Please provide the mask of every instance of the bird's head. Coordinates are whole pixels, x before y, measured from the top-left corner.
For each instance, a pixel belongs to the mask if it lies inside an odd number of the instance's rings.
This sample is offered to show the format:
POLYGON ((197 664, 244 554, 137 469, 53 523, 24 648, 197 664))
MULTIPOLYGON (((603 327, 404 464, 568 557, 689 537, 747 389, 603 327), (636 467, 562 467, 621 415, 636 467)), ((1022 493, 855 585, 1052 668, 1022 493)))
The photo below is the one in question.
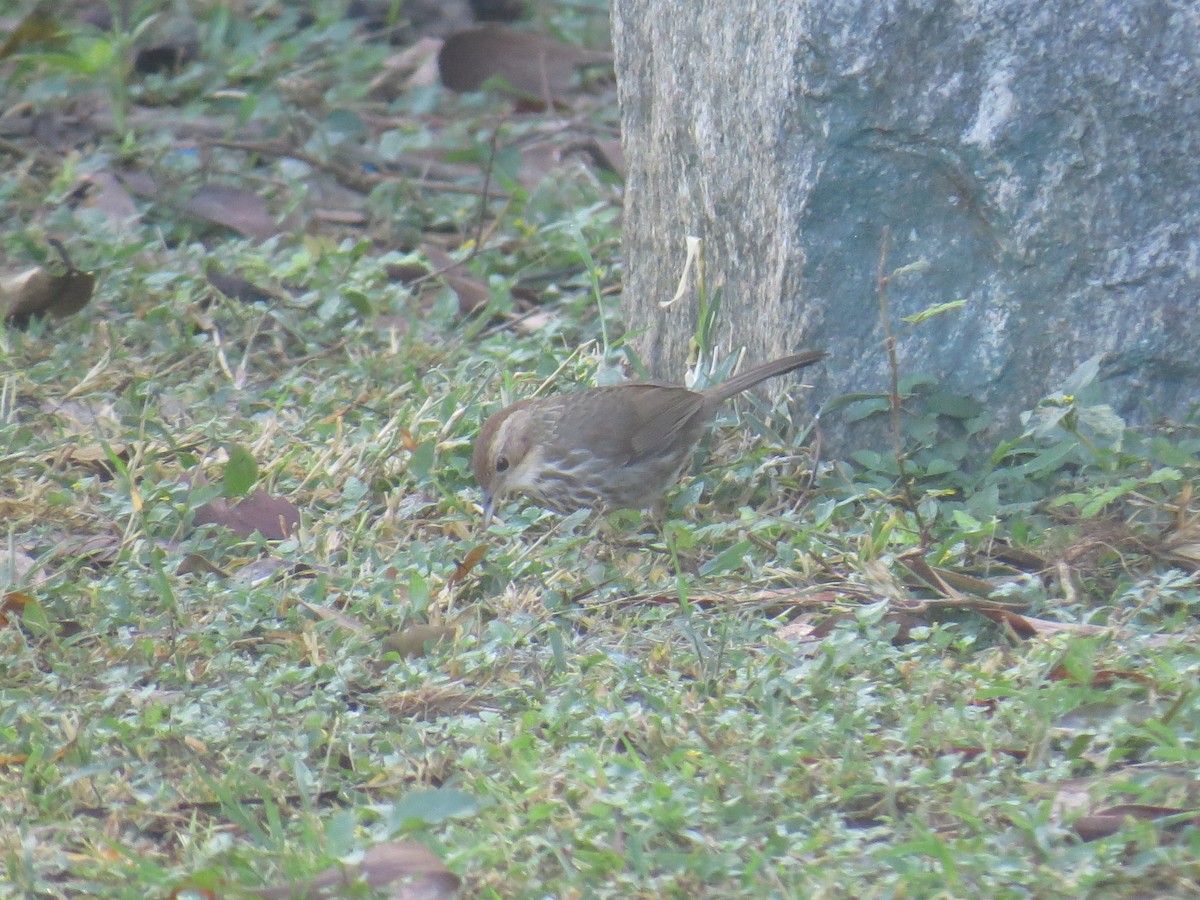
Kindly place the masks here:
POLYGON ((472 454, 472 470, 484 493, 484 529, 489 524, 497 502, 506 494, 519 493, 535 485, 531 475, 537 466, 539 455, 536 438, 537 424, 526 400, 515 403, 499 411, 486 420, 481 429, 472 454))

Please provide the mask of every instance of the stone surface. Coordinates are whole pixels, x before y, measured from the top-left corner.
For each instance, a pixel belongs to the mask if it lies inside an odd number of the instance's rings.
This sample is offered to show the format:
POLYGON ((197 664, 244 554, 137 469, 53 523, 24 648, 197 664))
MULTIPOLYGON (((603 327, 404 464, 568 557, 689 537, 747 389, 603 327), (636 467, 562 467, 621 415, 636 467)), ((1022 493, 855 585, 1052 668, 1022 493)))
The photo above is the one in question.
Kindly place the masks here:
MULTIPOLYGON (((803 346, 824 346, 832 353, 826 370, 809 374, 816 402, 844 393, 887 390, 887 374, 875 282, 882 228, 892 229, 889 269, 924 258, 927 270, 895 280, 889 294, 903 372, 932 374, 951 392, 974 397, 997 417, 997 428, 1010 433, 1019 413, 1056 388, 1079 363, 1098 353, 1109 354, 1101 374, 1107 399, 1132 422, 1183 416, 1200 400, 1200 39, 1200 4, 1162 0, 948 2, 828 0, 698 4, 694 17, 658 0, 614 0, 614 38, 629 171, 626 190, 626 315, 643 357, 662 378, 680 378, 695 322, 694 304, 683 301, 664 313, 656 304, 676 291, 686 234, 705 239, 709 283, 722 288, 726 347, 746 344, 752 363, 803 346), (958 298, 967 306, 910 329, 899 318, 958 298)), ((835 413, 825 421, 834 443, 879 439, 839 424, 835 413)))

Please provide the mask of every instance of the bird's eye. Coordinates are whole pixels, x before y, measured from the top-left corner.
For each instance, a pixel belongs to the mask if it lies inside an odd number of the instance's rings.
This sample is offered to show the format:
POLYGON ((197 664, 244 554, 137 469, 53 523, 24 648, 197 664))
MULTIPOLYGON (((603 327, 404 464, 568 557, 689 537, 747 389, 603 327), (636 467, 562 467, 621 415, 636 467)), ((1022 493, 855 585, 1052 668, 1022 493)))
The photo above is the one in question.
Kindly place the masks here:
POLYGON ((505 456, 500 456, 496 459, 495 466, 496 473, 502 473, 508 470, 510 464, 508 460, 505 456))

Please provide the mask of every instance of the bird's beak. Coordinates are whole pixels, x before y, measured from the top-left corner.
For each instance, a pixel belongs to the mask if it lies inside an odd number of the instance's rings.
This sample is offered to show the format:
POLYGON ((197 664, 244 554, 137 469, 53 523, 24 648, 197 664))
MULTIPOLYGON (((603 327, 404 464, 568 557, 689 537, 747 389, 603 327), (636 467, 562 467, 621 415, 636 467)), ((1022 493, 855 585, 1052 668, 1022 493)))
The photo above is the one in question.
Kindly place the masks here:
POLYGON ((490 492, 485 492, 483 496, 483 516, 482 529, 486 531, 491 521, 495 506, 495 496, 490 492))

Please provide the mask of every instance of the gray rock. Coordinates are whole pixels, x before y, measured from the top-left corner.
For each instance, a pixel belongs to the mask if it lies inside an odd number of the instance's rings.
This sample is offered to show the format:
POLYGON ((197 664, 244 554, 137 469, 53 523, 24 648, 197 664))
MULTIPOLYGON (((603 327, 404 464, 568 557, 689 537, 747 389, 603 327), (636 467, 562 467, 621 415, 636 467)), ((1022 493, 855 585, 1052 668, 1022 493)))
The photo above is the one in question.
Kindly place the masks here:
MULTIPOLYGON (((614 0, 614 33, 629 171, 626 198, 626 301, 630 329, 646 330, 636 345, 658 375, 678 379, 695 323, 694 311, 657 308, 675 290, 685 233, 705 238, 710 282, 722 286, 727 323, 724 346, 747 344, 751 362, 801 346, 824 346, 832 352, 826 371, 810 375, 816 402, 849 392, 885 391, 888 383, 875 286, 882 228, 892 229, 889 269, 923 258, 929 268, 897 279, 888 291, 904 372, 933 374, 946 390, 978 399, 997 419, 997 430, 1012 433, 1019 413, 1056 388, 1086 358, 1106 353, 1101 375, 1105 396, 1133 422, 1188 415, 1200 398, 1200 4, 1163 0, 992 0, 986 2, 827 0, 700 4, 695 18, 655 0, 614 0), (899 318, 959 298, 967 306, 908 329, 899 318)), ((834 445, 880 437, 838 425, 836 413, 825 421, 834 445)))

